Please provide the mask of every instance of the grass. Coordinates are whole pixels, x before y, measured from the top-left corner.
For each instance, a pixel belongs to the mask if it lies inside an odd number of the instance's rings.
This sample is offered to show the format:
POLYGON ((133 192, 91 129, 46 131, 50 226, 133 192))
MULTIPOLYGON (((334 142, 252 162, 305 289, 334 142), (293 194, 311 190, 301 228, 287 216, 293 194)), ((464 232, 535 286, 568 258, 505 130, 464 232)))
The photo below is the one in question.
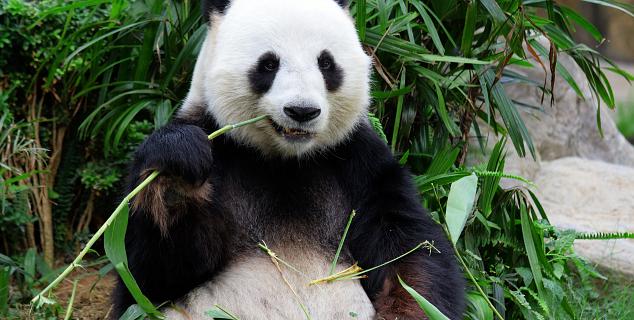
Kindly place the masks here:
POLYGON ((630 142, 634 142, 634 96, 628 100, 624 102, 618 104, 617 109, 616 123, 619 130, 630 142))
POLYGON ((578 290, 595 290, 595 295, 586 296, 575 303, 575 308, 578 312, 577 315, 578 319, 624 319, 634 319, 634 276, 619 273, 607 270, 602 270, 602 273, 607 276, 608 280, 595 280, 590 283, 590 287, 581 279, 575 279, 572 284, 578 290))

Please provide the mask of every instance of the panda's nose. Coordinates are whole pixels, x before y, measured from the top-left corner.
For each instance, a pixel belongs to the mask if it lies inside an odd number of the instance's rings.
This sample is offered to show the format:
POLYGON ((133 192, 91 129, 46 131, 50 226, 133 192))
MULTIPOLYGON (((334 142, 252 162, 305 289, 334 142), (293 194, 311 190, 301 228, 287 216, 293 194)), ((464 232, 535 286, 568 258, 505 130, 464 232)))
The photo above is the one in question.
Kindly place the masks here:
POLYGON ((289 117, 299 122, 306 122, 312 120, 316 118, 320 115, 321 111, 319 108, 303 106, 288 106, 283 109, 284 113, 289 117))

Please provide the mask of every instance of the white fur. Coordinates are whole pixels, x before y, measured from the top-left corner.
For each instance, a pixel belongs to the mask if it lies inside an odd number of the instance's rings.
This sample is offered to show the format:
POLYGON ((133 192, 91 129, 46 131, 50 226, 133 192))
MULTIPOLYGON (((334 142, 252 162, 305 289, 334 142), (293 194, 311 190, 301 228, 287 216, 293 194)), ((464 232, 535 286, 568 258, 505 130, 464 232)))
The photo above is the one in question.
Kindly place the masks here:
POLYGON ((212 16, 212 25, 205 40, 195 68, 191 89, 180 112, 185 113, 197 106, 206 106, 222 125, 239 122, 265 114, 284 127, 299 128, 315 133, 314 138, 307 142, 289 142, 278 134, 269 123, 263 122, 232 131, 231 135, 241 142, 257 147, 265 154, 276 154, 284 156, 299 156, 316 152, 343 141, 364 116, 369 102, 369 77, 371 60, 364 52, 349 14, 333 0, 234 0, 223 16, 212 16), (260 98, 250 90, 248 73, 261 55, 270 51, 275 52, 280 58, 280 67, 270 90, 260 98), (343 70, 343 84, 334 92, 328 92, 317 64, 317 57, 325 49, 331 52, 337 65, 343 70), (307 125, 298 124, 283 114, 283 107, 292 102, 307 102, 321 107, 321 115, 307 125))
MULTIPOLYGON (((351 319, 369 320, 374 318, 375 310, 358 280, 346 280, 309 286, 310 281, 327 276, 330 266, 323 253, 297 248, 273 248, 279 257, 302 272, 302 275, 280 263, 280 267, 286 279, 296 292, 295 296, 270 258, 263 253, 258 252, 235 261, 224 271, 209 282, 189 293, 182 302, 164 311, 167 319, 197 320, 210 319, 204 314, 213 309, 216 304, 243 320, 276 319, 307 319, 301 308, 300 302, 306 307, 311 319, 318 320, 351 319)), ((336 271, 340 271, 348 266, 339 265, 336 271)), ((254 251, 260 250, 254 247, 254 251)))

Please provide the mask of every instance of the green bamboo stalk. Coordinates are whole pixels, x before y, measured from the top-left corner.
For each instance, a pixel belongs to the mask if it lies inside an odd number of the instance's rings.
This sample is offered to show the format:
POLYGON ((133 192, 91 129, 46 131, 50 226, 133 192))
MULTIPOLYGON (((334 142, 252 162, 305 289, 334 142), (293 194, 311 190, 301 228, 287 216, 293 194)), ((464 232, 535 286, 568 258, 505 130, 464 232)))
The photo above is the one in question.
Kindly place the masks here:
POLYGON ((70 320, 72 316, 73 310, 73 306, 76 294, 77 287, 78 283, 78 279, 73 282, 73 286, 71 296, 69 300, 66 312, 66 316, 65 314, 64 320, 70 320))
MULTIPOLYGON (((133 198, 135 196, 152 182, 161 173, 158 171, 154 171, 148 177, 123 199, 111 215, 106 221, 91 238, 83 249, 68 267, 54 280, 50 284, 31 300, 31 304, 35 304, 37 302, 47 293, 57 286, 62 281, 77 267, 81 266, 81 262, 86 254, 90 251, 95 242, 104 234, 107 229, 133 198)), ((220 129, 215 131, 208 136, 208 139, 211 140, 231 130, 257 122, 267 118, 267 116, 260 116, 249 120, 235 124, 225 126, 220 129)))
POLYGON ((344 243, 352 221, 356 214, 356 210, 352 210, 351 215, 350 213, 349 219, 346 226, 345 227, 344 232, 339 244, 334 258, 329 272, 329 276, 331 276, 336 272, 334 272, 344 243))

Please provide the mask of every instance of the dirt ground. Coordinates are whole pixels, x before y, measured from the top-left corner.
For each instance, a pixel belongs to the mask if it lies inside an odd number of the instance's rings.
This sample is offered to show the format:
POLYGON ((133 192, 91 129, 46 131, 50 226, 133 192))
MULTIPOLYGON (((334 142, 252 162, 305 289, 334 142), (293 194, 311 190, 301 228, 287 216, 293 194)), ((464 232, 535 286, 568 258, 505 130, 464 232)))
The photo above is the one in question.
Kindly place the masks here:
MULTIPOLYGON (((57 301, 63 309, 63 313, 59 315, 60 319, 64 317, 72 291, 74 281, 78 280, 77 290, 73 307, 73 311, 71 319, 82 320, 101 320, 108 319, 112 306, 110 298, 111 292, 114 287, 116 278, 113 272, 100 279, 96 270, 89 270, 81 272, 76 270, 76 275, 69 277, 69 279, 63 282, 53 291, 57 301)), ((30 312, 29 304, 14 306, 18 311, 18 316, 20 320, 40 320, 30 312)))
MULTIPOLYGON (((98 320, 107 319, 111 310, 111 302, 110 297, 116 278, 112 272, 100 280, 97 275, 91 275, 82 277, 78 283, 75 300, 73 307, 73 319, 84 320, 98 320)), ((72 291, 72 281, 65 281, 56 291, 56 295, 60 300, 60 302, 65 308, 72 291)))

